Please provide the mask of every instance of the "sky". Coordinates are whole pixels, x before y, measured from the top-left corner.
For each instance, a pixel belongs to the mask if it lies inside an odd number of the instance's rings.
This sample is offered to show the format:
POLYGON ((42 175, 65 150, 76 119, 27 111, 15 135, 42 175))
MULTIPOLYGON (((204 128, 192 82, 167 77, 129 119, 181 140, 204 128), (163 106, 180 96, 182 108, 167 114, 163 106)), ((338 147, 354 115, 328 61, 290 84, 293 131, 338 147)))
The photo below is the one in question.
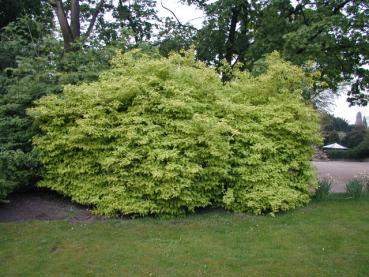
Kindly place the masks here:
POLYGON ((369 121, 369 106, 363 107, 359 107, 355 106, 353 107, 349 107, 349 105, 346 100, 347 96, 343 93, 340 97, 336 97, 334 104, 331 109, 334 116, 342 118, 346 120, 351 124, 355 124, 356 116, 357 112, 361 112, 362 115, 366 117, 367 121, 369 121))
POLYGON ((197 28, 201 28, 204 15, 204 14, 201 10, 192 5, 191 6, 179 4, 179 0, 157 0, 157 8, 160 17, 171 17, 175 19, 172 14, 161 6, 161 2, 162 2, 164 6, 168 8, 174 12, 179 20, 180 20, 182 24, 189 23, 190 23, 196 27, 197 28))
MULTIPOLYGON (((172 10, 183 24, 189 22, 197 28, 201 28, 203 17, 204 15, 202 11, 198 9, 193 6, 184 5, 180 4, 177 0, 162 0, 164 6, 172 10)), ((337 117, 343 118, 351 124, 355 124, 356 114, 360 111, 366 118, 369 123, 369 106, 365 107, 350 107, 346 99, 345 93, 342 93, 340 96, 336 97, 330 109, 330 113, 337 117)), ((162 8, 160 0, 158 0, 157 7, 160 16, 164 16, 173 17, 171 13, 163 8, 162 8)))

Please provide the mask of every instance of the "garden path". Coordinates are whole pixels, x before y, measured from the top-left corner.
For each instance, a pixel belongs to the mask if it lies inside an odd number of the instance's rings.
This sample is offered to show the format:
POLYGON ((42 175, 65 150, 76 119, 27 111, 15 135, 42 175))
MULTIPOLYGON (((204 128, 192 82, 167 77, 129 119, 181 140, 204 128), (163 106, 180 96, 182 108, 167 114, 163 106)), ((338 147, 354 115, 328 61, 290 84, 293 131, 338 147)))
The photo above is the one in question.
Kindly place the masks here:
POLYGON ((319 178, 332 178, 333 183, 332 192, 345 192, 345 187, 348 180, 354 177, 359 174, 365 174, 365 173, 369 175, 369 162, 362 162, 340 161, 313 161, 313 164, 317 171, 319 178))

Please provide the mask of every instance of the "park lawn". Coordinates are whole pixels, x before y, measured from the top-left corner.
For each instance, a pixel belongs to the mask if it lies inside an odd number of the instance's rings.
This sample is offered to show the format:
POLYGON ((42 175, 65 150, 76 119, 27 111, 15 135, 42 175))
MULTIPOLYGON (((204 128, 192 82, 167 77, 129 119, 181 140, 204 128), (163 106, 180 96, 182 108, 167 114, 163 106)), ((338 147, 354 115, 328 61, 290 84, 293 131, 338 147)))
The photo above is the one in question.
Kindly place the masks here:
POLYGON ((66 221, 38 221, 0 224, 0 276, 7 276, 369 276, 369 198, 365 198, 357 200, 340 198, 314 202, 303 208, 273 217, 269 216, 255 216, 228 213, 222 210, 212 210, 178 219, 159 219, 149 218, 130 220, 109 220, 100 222, 72 224, 66 221))

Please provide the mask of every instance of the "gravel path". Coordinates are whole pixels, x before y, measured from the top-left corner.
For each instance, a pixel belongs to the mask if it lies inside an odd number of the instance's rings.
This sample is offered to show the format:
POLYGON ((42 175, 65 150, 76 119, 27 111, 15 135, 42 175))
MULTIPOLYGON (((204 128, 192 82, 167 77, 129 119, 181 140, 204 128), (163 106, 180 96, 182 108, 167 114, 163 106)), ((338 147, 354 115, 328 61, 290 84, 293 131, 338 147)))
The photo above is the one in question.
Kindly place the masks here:
POLYGON ((332 192, 345 192, 345 187, 348 180, 354 177, 359 174, 365 173, 369 175, 369 162, 360 162, 338 161, 314 161, 313 164, 317 171, 319 178, 333 178, 333 183, 332 192))

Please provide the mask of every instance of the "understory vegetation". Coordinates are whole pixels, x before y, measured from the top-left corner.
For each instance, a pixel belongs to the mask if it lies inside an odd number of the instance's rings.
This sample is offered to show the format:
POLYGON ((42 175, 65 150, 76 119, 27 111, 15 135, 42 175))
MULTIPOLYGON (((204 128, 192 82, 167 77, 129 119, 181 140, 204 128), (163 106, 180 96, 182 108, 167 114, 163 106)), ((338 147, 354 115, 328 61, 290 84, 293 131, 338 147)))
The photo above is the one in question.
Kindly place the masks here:
POLYGON ((210 206, 223 206, 232 211, 249 211, 257 213, 286 211, 309 202, 309 190, 316 185, 315 175, 309 161, 313 152, 313 146, 320 142, 318 116, 302 98, 303 89, 309 89, 313 82, 301 69, 281 60, 276 52, 267 57, 264 71, 259 76, 233 71, 234 80, 223 85, 216 70, 196 61, 190 51, 165 58, 149 56, 138 49, 124 54, 118 54, 113 60, 113 69, 103 73, 98 81, 92 83, 65 87, 63 94, 43 97, 30 112, 37 127, 41 129, 42 134, 35 137, 34 142, 44 168, 43 178, 38 185, 59 191, 81 204, 94 205, 96 213, 111 216, 118 214, 159 215, 177 215, 192 211, 196 208, 210 206))

